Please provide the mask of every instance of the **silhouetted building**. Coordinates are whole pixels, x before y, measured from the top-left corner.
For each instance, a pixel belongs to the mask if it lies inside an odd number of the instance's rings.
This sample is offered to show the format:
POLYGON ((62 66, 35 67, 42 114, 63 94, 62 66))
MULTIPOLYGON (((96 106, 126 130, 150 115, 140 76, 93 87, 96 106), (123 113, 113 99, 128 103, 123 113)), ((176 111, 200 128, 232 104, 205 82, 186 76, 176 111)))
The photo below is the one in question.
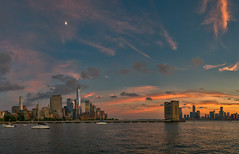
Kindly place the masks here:
POLYGON ((223 107, 220 107, 219 115, 219 119, 222 120, 224 119, 224 114, 223 107))
POLYGON ((195 117, 196 119, 200 119, 200 111, 198 111, 195 113, 195 117))
POLYGON ((195 105, 193 105, 192 110, 192 112, 190 112, 190 117, 191 119, 195 119, 196 117, 196 109, 195 105))
POLYGON ((215 111, 210 111, 210 120, 214 120, 215 118, 215 111))
POLYGON ((166 120, 178 120, 179 118, 179 101, 173 101, 169 102, 165 102, 164 105, 164 116, 166 120))
POLYGON ((179 119, 183 119, 182 116, 182 108, 179 108, 179 119))

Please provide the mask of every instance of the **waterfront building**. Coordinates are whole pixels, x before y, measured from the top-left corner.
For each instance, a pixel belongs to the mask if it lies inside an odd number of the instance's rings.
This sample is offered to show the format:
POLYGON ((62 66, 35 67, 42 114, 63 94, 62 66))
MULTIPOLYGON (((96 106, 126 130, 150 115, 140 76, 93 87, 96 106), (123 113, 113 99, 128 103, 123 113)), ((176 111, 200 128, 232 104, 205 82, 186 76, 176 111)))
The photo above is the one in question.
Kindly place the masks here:
POLYGON ((166 120, 178 120, 179 118, 179 101, 173 101, 169 102, 165 102, 164 105, 164 116, 166 120))
POLYGON ((198 111, 195 113, 195 117, 196 119, 200 119, 200 111, 198 111))
POLYGON ((74 101, 70 98, 68 98, 67 101, 67 110, 68 108, 69 112, 73 112, 75 102, 74 104, 74 101))
POLYGON ((50 112, 54 115, 52 116, 56 119, 61 119, 63 118, 62 105, 62 99, 61 95, 52 95, 52 97, 50 99, 50 112))
POLYGON ((50 99, 50 108, 51 112, 55 112, 62 113, 62 99, 61 95, 52 95, 52 97, 50 99))
POLYGON ((227 119, 230 119, 230 114, 231 113, 227 112, 227 119))
POLYGON ((210 118, 209 116, 210 120, 214 120, 215 118, 215 109, 214 111, 210 111, 210 118))
POLYGON ((94 104, 90 103, 90 117, 93 118, 93 105, 94 104))
POLYGON ((101 112, 100 108, 97 108, 96 111, 96 119, 99 120, 100 120, 100 116, 101 112))
POLYGON ((18 113, 19 111, 19 106, 12 106, 11 112, 14 113, 18 113))
POLYGON ((23 110, 23 97, 21 95, 19 98, 19 109, 20 111, 23 110))
POLYGON ((104 120, 105 118, 105 113, 106 112, 102 111, 100 113, 100 120, 104 120))
POLYGON ((183 119, 182 116, 182 108, 179 108, 179 119, 183 119))
POLYGON ((24 105, 23 104, 23 109, 24 111, 28 111, 26 106, 24 105))
POLYGON ((67 115, 71 113, 70 112, 68 108, 66 107, 68 106, 64 106, 63 109, 63 117, 69 116, 67 115))
POLYGON ((50 113, 48 108, 47 107, 43 107, 40 111, 40 116, 39 114, 40 119, 50 118, 50 113))
POLYGON ((195 105, 193 105, 192 110, 192 112, 190 112, 190 117, 191 119, 195 119, 196 117, 196 109, 195 105))
POLYGON ((196 108, 194 104, 193 106, 193 113, 197 112, 196 111, 196 108))
POLYGON ((77 105, 81 106, 81 90, 79 84, 76 91, 76 99, 78 100, 79 104, 77 105))
POLYGON ((220 107, 219 115, 219 119, 222 120, 224 119, 224 114, 223 107, 220 107))
POLYGON ((97 106, 93 105, 93 118, 96 119, 96 107, 97 106))
POLYGON ((90 103, 91 105, 90 101, 86 100, 88 101, 85 101, 85 113, 90 114, 90 103))

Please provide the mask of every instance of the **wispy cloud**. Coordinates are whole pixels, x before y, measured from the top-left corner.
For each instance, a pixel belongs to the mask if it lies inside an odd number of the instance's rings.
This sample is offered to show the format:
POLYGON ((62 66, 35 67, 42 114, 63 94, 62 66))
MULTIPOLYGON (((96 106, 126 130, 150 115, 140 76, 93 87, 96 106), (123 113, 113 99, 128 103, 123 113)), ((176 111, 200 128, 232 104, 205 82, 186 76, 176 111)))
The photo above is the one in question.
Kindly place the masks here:
POLYGON ((214 33, 216 37, 218 36, 219 32, 225 33, 227 31, 228 27, 228 22, 230 22, 233 18, 231 14, 229 4, 229 0, 225 0, 211 1, 204 0, 202 4, 202 8, 200 12, 202 13, 206 12, 207 8, 209 9, 210 9, 208 14, 207 14, 206 18, 202 24, 207 25, 212 25, 213 27, 214 33), (209 3, 211 7, 209 8, 209 3))
POLYGON ((175 39, 172 38, 172 36, 170 36, 167 30, 162 26, 159 27, 161 27, 162 35, 166 40, 171 48, 173 50, 177 50, 178 46, 177 42, 173 40, 175 39))
POLYGON ((226 66, 222 68, 219 68, 219 70, 220 72, 225 71, 238 71, 239 69, 239 63, 238 61, 235 65, 231 66, 226 66))
POLYGON ((129 46, 129 47, 137 52, 143 56, 151 60, 153 59, 149 56, 149 55, 137 48, 133 45, 124 39, 122 39, 123 42, 129 46))
POLYGON ((201 3, 201 7, 199 11, 199 13, 204 13, 206 11, 208 2, 210 0, 202 0, 201 3))
POLYGON ((222 64, 214 65, 205 65, 202 67, 206 70, 216 68, 221 67, 226 65, 226 63, 222 64))
POLYGON ((80 41, 85 44, 90 46, 96 48, 101 52, 108 55, 113 56, 116 54, 116 51, 113 49, 106 47, 103 46, 99 44, 94 43, 89 41, 83 40, 81 39, 80 41))

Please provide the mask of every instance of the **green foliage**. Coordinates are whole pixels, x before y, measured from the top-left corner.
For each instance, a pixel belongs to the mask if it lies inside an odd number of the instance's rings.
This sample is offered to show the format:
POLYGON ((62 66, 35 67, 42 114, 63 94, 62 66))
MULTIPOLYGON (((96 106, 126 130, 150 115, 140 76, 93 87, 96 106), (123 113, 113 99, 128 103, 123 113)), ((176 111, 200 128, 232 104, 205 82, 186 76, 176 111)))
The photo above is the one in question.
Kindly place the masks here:
POLYGON ((17 120, 21 121, 25 121, 25 118, 23 113, 19 113, 18 116, 17 120))
POLYGON ((14 116, 10 115, 6 115, 5 117, 4 115, 4 121, 16 121, 16 118, 14 116))

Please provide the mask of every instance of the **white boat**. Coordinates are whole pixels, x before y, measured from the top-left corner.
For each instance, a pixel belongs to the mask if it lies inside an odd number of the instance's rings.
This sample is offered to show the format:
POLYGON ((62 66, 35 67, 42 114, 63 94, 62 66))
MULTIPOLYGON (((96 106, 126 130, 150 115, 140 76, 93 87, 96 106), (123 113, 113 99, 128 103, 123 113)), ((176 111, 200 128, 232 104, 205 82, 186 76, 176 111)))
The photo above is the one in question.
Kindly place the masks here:
POLYGON ((3 124, 1 125, 5 128, 13 128, 17 126, 10 124, 9 124, 3 124))
POLYGON ((38 123, 38 125, 30 127, 33 129, 49 129, 51 128, 47 125, 46 124, 42 124, 38 123))
POLYGON ((40 123, 39 120, 39 107, 37 111, 38 119, 38 125, 33 126, 30 128, 35 129, 49 129, 51 128, 47 125, 43 123, 40 123))
POLYGON ((102 121, 95 123, 99 125, 103 125, 108 124, 106 122, 102 121))

